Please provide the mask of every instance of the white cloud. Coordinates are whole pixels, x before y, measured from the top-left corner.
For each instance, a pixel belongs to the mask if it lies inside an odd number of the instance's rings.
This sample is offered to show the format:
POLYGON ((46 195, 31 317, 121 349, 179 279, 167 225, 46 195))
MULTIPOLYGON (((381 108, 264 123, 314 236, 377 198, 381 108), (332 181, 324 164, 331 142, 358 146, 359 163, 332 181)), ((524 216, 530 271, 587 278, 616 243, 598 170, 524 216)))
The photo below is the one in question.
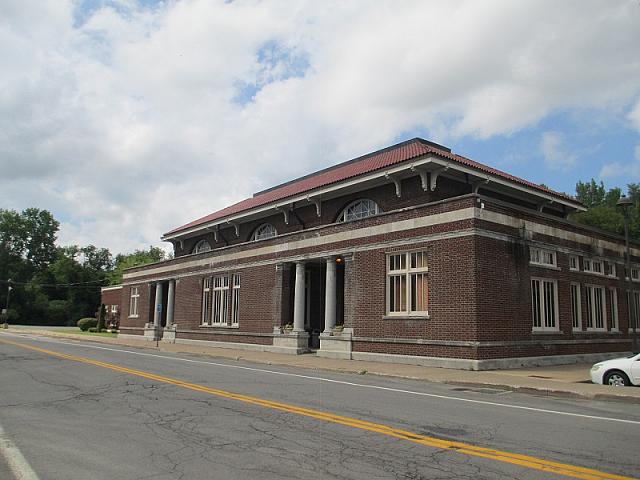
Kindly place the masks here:
POLYGON ((540 148, 544 158, 545 165, 552 170, 568 170, 576 166, 577 160, 577 154, 569 152, 566 148, 564 138, 561 133, 553 131, 548 131, 543 133, 540 143, 540 148))
POLYGON ((640 180, 640 144, 635 146, 634 153, 634 160, 625 164, 619 162, 615 162, 603 165, 599 175, 601 179, 613 178, 624 179, 625 182, 632 182, 640 180))
POLYGON ((634 108, 632 109, 628 115, 628 119, 631 121, 633 126, 640 132, 640 98, 636 103, 634 108))
MULTIPOLYGON (((481 138, 516 132, 555 111, 576 108, 626 108, 640 97, 640 71, 636 48, 640 41, 638 2, 521 2, 485 1, 347 2, 315 3, 188 0, 143 7, 133 1, 109 2, 92 12, 78 12, 75 0, 5 0, 0 28, 0 205, 6 208, 46 207, 62 220, 61 242, 94 243, 119 251, 157 244, 161 233, 274 184, 388 144, 401 133, 419 128, 429 130, 434 141, 465 136, 481 138)), ((565 169, 577 163, 556 132, 546 132, 540 145, 551 167, 565 169)), ((640 129, 640 106, 637 102, 628 117, 640 129)))

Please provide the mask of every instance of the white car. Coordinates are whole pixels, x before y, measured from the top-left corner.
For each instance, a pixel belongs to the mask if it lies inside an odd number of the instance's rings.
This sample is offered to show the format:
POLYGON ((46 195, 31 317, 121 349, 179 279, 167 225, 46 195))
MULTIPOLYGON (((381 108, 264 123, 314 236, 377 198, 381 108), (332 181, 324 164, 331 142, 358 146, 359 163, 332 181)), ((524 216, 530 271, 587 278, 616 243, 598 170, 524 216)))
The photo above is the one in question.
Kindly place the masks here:
POLYGON ((606 385, 619 386, 626 386, 633 385, 640 386, 640 354, 634 354, 628 357, 618 358, 596 363, 592 367, 590 373, 591 379, 593 383, 606 385))

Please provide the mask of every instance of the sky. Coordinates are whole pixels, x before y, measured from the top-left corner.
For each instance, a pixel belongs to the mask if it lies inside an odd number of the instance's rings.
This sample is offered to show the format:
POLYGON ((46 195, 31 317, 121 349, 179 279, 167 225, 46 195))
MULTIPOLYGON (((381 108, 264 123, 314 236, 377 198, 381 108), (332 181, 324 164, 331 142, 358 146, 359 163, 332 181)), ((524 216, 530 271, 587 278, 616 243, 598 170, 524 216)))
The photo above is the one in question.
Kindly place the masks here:
POLYGON ((595 179, 609 188, 640 181, 640 0, 466 0, 272 1, 0 0, 0 208, 21 210, 30 206, 49 210, 61 224, 57 243, 104 246, 116 254, 156 245, 169 250, 170 244, 160 242, 161 234, 271 186, 417 136, 443 144, 461 155, 572 195, 577 181, 595 179))

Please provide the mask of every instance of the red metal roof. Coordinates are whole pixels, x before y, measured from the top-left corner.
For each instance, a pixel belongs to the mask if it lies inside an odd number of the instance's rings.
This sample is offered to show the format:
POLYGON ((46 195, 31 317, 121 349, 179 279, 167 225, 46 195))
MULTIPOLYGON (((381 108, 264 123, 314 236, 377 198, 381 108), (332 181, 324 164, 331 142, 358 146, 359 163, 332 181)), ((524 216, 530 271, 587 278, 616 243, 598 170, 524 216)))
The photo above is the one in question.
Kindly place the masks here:
POLYGON ((282 200, 361 175, 379 170, 390 166, 428 154, 433 154, 456 162, 476 170, 501 177, 505 179, 579 205, 579 202, 572 197, 565 195, 466 158, 452 153, 445 148, 419 138, 416 138, 352 160, 264 191, 235 204, 169 231, 165 235, 169 235, 258 207, 282 200))

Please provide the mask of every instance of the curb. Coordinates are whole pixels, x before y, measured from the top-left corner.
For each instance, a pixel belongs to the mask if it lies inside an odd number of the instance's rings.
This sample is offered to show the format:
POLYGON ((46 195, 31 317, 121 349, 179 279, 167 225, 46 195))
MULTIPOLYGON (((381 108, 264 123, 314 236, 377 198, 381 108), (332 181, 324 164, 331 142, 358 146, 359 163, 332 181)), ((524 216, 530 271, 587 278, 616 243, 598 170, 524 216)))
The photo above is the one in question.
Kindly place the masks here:
MULTIPOLYGON (((429 378, 352 368, 341 369, 324 366, 315 366, 295 365, 291 363, 271 360, 265 361, 258 359, 248 359, 240 355, 234 356, 217 355, 213 353, 200 351, 196 353, 185 351, 184 353, 201 355, 213 358, 250 362, 265 365, 276 365, 316 371, 320 371, 366 375, 394 378, 401 378, 419 381, 474 388, 490 388, 519 393, 610 402, 640 404, 640 397, 622 394, 594 392, 578 392, 567 389, 557 388, 526 386, 508 383, 494 383, 485 381, 453 380, 446 380, 435 378, 429 378)), ((30 332, 10 332, 17 335, 24 334, 35 334, 43 336, 73 340, 85 340, 91 342, 113 345, 127 346, 135 348, 151 349, 171 353, 180 353, 156 347, 153 343, 149 345, 131 345, 119 342, 117 338, 111 338, 107 342, 104 337, 80 335, 66 332, 44 331, 35 330, 30 332)))

